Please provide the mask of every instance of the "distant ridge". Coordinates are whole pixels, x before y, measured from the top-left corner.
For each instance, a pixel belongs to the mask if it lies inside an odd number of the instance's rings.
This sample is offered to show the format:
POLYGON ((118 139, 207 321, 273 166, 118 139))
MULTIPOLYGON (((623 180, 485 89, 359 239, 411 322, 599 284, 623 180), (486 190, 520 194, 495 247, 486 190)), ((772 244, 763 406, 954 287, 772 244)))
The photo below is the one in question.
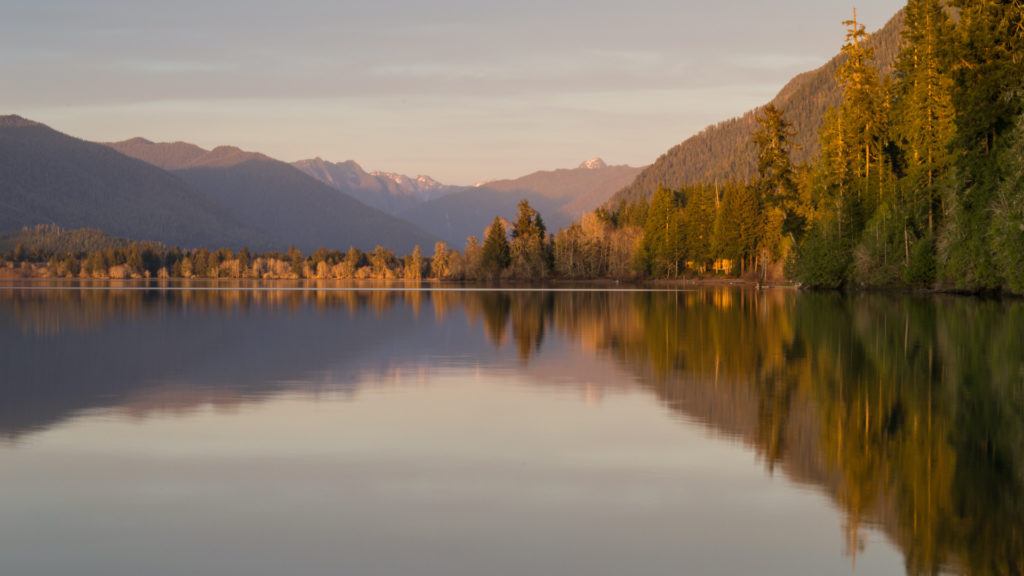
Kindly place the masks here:
POLYGON ((429 201, 451 192, 453 187, 443 185, 428 176, 413 178, 399 174, 382 172, 367 173, 356 161, 331 162, 318 158, 299 161, 292 164, 299 170, 333 188, 349 195, 368 205, 393 215, 401 213, 421 203, 429 201))
MULTIPOLYGON (((711 126, 670 149, 631 183, 613 196, 612 202, 648 198, 660 185, 676 188, 693 184, 748 180, 756 174, 756 158, 751 139, 755 129, 758 109, 711 126)), ((771 102, 782 110, 795 129, 794 161, 805 164, 818 152, 818 138, 825 112, 840 101, 840 92, 834 75, 844 59, 840 54, 818 69, 798 75, 789 82, 771 102)), ((891 72, 898 54, 904 22, 904 13, 901 9, 881 30, 870 36, 868 43, 874 50, 877 65, 886 73, 891 72)))
POLYGON ((535 172, 520 178, 485 182, 472 187, 444 185, 427 176, 412 177, 388 172, 367 172, 355 161, 333 162, 316 158, 293 163, 297 168, 326 184, 369 205, 412 222, 452 245, 461 246, 469 235, 479 236, 496 215, 511 219, 515 216, 518 203, 525 199, 541 212, 552 233, 569 224, 575 218, 607 201, 615 192, 632 181, 642 169, 626 166, 609 166, 599 157, 582 162, 577 168, 535 172))
POLYGON ((410 251, 415 244, 427 249, 437 239, 414 225, 365 204, 328 186, 293 166, 256 152, 245 151, 235 146, 220 146, 208 151, 191 143, 156 143, 140 138, 129 140, 107 144, 113 149, 139 160, 168 169, 217 206, 252 230, 259 231, 260 245, 283 249, 293 245, 308 251, 322 247, 342 249, 352 246, 368 250, 379 244, 400 252, 410 251))
POLYGON ((17 116, 0 116, 0 232, 10 233, 40 224, 52 224, 67 228, 96 228, 114 236, 186 246, 233 246, 241 244, 250 233, 236 220, 180 178, 156 167, 121 154, 107 147, 68 136, 39 123, 17 116))
POLYGON ((492 181, 484 184, 484 187, 507 192, 528 191, 556 203, 559 216, 571 220, 602 205, 615 193, 632 182, 644 169, 623 165, 611 166, 599 157, 582 162, 576 169, 563 169, 548 171, 539 171, 516 179, 492 181))

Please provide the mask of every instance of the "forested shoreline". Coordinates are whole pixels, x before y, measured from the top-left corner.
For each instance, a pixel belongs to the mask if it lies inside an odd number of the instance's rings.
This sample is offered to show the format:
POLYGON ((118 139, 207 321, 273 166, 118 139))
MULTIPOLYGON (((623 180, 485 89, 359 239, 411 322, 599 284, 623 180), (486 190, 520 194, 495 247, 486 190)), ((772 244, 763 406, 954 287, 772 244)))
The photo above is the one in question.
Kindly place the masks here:
POLYGON ((327 249, 255 254, 245 249, 181 249, 154 243, 116 240, 96 231, 39 226, 8 238, 0 269, 0 277, 83 278, 426 279, 461 281, 660 281, 685 279, 738 278, 757 283, 793 282, 812 289, 933 289, 959 292, 1024 294, 1024 3, 989 0, 911 0, 905 9, 902 47, 892 74, 877 68, 864 26, 854 18, 845 22, 846 38, 836 79, 842 93, 841 103, 827 113, 819 137, 820 152, 803 166, 793 162, 794 131, 785 111, 771 104, 759 110, 752 145, 757 151, 757 176, 749 181, 719 182, 676 189, 661 187, 649 199, 625 200, 589 213, 567 228, 550 235, 540 214, 524 200, 515 223, 496 218, 480 237, 470 237, 460 250, 439 241, 428 256, 419 248, 400 256, 379 245, 371 251, 327 249))
MULTIPOLYGON (((604 240, 612 244, 615 233, 641 236, 640 263, 645 273, 658 278, 720 270, 768 281, 784 277, 813 288, 930 289, 974 293, 1024 293, 1024 3, 987 0, 911 0, 905 9, 902 45, 891 75, 877 67, 864 27, 855 17, 845 22, 846 38, 836 79, 843 98, 826 114, 819 137, 819 153, 804 166, 792 162, 794 134, 784 111, 770 105, 757 111, 758 128, 751 143, 757 150, 757 176, 751 181, 685 187, 679 190, 659 189, 649 201, 623 201, 598 217, 611 224, 604 240)), ((585 236, 585 222, 565 234, 585 236)))

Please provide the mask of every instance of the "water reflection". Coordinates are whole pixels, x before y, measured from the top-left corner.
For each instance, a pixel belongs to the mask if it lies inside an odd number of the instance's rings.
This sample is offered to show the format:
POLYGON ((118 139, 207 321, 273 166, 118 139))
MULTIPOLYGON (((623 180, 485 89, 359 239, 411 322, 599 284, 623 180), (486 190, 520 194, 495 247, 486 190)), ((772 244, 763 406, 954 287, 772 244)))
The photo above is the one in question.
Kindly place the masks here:
POLYGON ((12 443, 94 408, 119 408, 143 418, 149 411, 187 410, 200 405, 228 406, 265 399, 285 390, 354 392, 371 375, 379 380, 400 373, 468 366, 528 375, 536 386, 576 386, 590 399, 611 388, 640 388, 654 395, 674 413, 755 450, 768 473, 823 490, 844 513, 847 554, 854 560, 863 548, 865 527, 880 527, 903 551, 907 573, 1024 574, 1024 307, 1022 303, 938 297, 841 296, 718 289, 687 292, 491 292, 430 291, 68 290, 0 289, 0 433, 12 443))

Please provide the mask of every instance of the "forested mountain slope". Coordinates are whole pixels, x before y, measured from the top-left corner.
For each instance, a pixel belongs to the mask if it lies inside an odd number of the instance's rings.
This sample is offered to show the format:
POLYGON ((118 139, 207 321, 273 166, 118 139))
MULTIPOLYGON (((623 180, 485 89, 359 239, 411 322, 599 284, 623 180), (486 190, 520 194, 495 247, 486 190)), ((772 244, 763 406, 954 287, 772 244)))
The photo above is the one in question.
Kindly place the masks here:
POLYGON ((40 224, 53 224, 66 228, 94 228, 119 237, 150 240, 186 246, 233 246, 243 242, 248 232, 223 210, 180 178, 156 167, 121 154, 105 146, 70 137, 41 124, 16 116, 1 116, 0 121, 0 232, 11 232, 40 224))
MULTIPOLYGON (((751 139, 757 124, 755 109, 741 116, 713 125, 669 150, 630 184, 614 195, 612 201, 646 199, 661 185, 677 188, 687 185, 723 183, 730 181, 747 181, 756 174, 756 154, 751 139)), ((795 130, 793 158, 798 165, 809 160, 818 152, 818 138, 825 112, 840 102, 841 93, 835 78, 843 59, 840 54, 818 69, 798 75, 788 83, 772 101, 784 114, 795 130)), ((874 50, 876 63, 884 73, 892 72, 900 46, 905 13, 901 10, 880 30, 869 37, 868 44, 874 50)))

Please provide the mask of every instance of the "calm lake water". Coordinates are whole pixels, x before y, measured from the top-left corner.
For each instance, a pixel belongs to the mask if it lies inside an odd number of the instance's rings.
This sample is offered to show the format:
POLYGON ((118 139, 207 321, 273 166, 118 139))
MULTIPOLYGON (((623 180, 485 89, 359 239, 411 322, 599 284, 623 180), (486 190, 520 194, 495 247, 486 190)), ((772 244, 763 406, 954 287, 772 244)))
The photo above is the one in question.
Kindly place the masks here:
POLYGON ((0 285, 0 575, 418 575, 1017 574, 1024 573, 1024 303, 948 297, 802 295, 792 291, 558 292, 359 290, 28 289, 0 285))

